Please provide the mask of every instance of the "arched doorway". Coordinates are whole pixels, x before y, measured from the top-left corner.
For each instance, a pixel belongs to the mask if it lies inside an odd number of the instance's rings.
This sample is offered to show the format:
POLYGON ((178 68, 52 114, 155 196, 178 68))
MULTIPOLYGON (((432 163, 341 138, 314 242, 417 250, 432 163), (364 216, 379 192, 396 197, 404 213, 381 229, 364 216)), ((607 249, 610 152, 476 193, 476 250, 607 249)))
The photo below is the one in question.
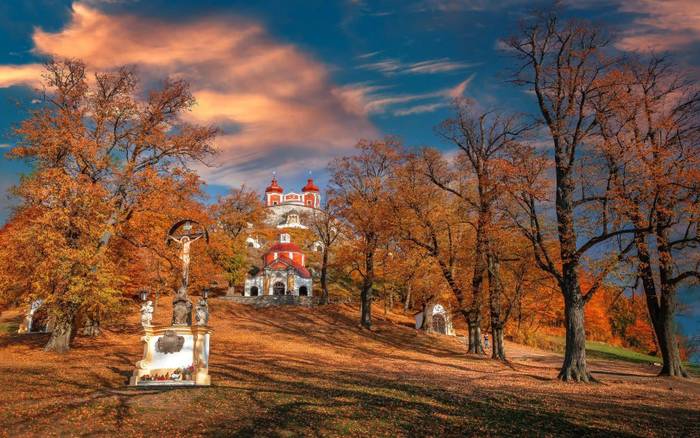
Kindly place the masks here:
POLYGON ((259 292, 258 287, 256 286, 252 286, 250 289, 250 296, 258 296, 259 292))
POLYGON ((308 288, 305 286, 301 286, 299 289, 299 296, 308 296, 308 288))
POLYGON ((437 333, 444 334, 446 334, 446 325, 445 316, 442 314, 433 314, 433 331, 437 333))
POLYGON ((285 286, 283 282, 275 282, 273 285, 273 295, 284 295, 285 293, 285 286))

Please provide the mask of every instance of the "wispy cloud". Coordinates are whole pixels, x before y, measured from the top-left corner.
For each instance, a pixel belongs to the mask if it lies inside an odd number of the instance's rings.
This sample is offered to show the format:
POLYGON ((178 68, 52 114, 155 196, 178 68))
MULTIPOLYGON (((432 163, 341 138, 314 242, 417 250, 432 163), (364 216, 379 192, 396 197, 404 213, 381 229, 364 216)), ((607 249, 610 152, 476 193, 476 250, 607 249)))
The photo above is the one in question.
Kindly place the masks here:
POLYGON ((417 114, 422 113, 434 112, 438 109, 449 106, 449 102, 438 102, 434 103, 413 106, 403 109, 396 110, 393 114, 397 116, 404 116, 417 114))
POLYGON ((336 91, 341 99, 346 103, 348 110, 356 113, 368 115, 389 113, 396 116, 403 116, 434 111, 438 109, 449 105, 450 101, 463 95, 476 75, 472 74, 463 81, 452 87, 429 92, 409 94, 393 94, 388 91, 388 87, 379 86, 365 83, 353 84, 340 88, 336 91))
POLYGON ((397 59, 388 58, 379 61, 360 65, 359 67, 363 69, 380 72, 388 76, 399 74, 430 74, 450 72, 462 70, 478 65, 478 64, 451 60, 447 58, 434 59, 411 63, 405 63, 397 59))
POLYGON ((356 56, 356 59, 365 59, 373 57, 381 53, 381 51, 372 51, 374 52, 369 52, 361 54, 356 56))
POLYGON ((12 147, 10 144, 4 143, 0 143, 0 149, 8 149, 12 147))
POLYGON ((629 29, 622 33, 622 38, 615 44, 618 48, 628 51, 675 51, 684 49, 691 45, 700 42, 700 3, 696 0, 667 0, 663 1, 649 0, 619 0, 619 10, 637 15, 629 29))
MULTIPOLYGON (((196 122, 236 127, 216 140, 221 152, 217 157, 219 167, 200 169, 209 183, 236 185, 244 181, 255 183, 268 177, 267 170, 273 168, 301 174, 313 166, 324 167, 328 159, 351 150, 358 138, 376 136, 376 130, 363 111, 354 111, 330 78, 329 68, 295 46, 275 41, 260 24, 235 17, 213 17, 174 22, 125 14, 111 15, 76 2, 68 25, 56 32, 36 29, 33 35, 34 53, 84 59, 94 69, 112 69, 122 65, 135 65, 146 84, 168 76, 184 78, 190 82, 197 104, 186 117, 196 122)), ((34 84, 40 78, 40 65, 0 66, 0 86, 34 84)))

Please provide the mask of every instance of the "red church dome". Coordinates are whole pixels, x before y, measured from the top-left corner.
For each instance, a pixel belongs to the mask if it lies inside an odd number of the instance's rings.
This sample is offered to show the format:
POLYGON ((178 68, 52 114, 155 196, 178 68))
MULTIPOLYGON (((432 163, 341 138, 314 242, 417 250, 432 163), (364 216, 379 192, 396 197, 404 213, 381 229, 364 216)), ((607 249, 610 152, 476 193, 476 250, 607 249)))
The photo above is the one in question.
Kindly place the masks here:
POLYGON ((266 188, 265 193, 271 192, 282 193, 283 193, 283 187, 279 186, 275 177, 273 177, 273 178, 270 185, 266 188))
POLYGON ((312 178, 310 178, 307 180, 307 184, 302 188, 302 192, 307 192, 312 191, 319 192, 319 188, 315 185, 312 178))

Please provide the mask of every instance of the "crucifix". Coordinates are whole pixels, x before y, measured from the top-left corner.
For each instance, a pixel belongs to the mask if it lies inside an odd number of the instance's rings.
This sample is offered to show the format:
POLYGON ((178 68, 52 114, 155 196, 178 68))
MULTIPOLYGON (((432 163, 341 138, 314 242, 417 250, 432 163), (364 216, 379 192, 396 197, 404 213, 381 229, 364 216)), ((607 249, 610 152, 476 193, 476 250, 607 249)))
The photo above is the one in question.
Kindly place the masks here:
POLYGON ((191 220, 183 220, 173 225, 169 231, 167 236, 168 242, 171 240, 182 246, 180 257, 182 261, 182 286, 187 288, 189 284, 190 247, 192 243, 204 237, 208 243, 208 234, 205 228, 195 221, 191 220))
POLYGON ((192 304, 187 297, 187 290, 189 282, 190 248, 192 243, 202 238, 208 242, 209 238, 207 230, 202 225, 195 221, 187 219, 178 222, 172 226, 168 232, 167 239, 168 245, 171 240, 179 244, 182 248, 180 258, 182 261, 182 285, 178 290, 175 298, 173 302, 173 316, 172 321, 174 325, 191 325, 192 321, 191 311, 192 309, 192 304))

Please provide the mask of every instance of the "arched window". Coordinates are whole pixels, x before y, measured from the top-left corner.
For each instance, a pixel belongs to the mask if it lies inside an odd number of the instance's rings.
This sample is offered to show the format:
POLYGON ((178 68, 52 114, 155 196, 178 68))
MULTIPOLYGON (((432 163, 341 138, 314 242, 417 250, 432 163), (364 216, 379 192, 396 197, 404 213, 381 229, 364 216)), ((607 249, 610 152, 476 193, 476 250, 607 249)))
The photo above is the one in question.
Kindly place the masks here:
POLYGON ((308 288, 305 286, 301 286, 299 289, 299 296, 308 296, 308 288))
POLYGON ((285 286, 283 282, 277 282, 273 284, 273 294, 276 295, 284 295, 285 293, 285 286))
POLYGON ((258 287, 256 286, 252 286, 250 289, 250 296, 258 296, 259 292, 258 287))

